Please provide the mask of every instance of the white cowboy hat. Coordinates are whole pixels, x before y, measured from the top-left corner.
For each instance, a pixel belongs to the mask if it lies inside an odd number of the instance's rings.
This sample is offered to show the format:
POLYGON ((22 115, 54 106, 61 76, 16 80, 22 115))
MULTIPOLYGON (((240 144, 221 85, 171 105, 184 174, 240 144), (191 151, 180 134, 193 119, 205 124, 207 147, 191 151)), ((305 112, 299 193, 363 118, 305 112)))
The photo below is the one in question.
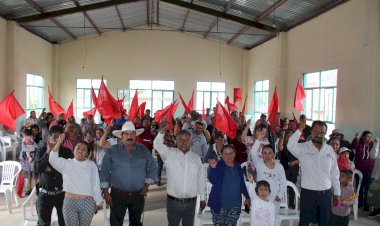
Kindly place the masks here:
POLYGON ((113 131, 113 135, 119 138, 122 138, 122 133, 128 131, 136 132, 136 136, 137 136, 143 133, 144 132, 144 128, 136 129, 133 123, 129 121, 128 121, 122 126, 121 130, 115 130, 113 131))

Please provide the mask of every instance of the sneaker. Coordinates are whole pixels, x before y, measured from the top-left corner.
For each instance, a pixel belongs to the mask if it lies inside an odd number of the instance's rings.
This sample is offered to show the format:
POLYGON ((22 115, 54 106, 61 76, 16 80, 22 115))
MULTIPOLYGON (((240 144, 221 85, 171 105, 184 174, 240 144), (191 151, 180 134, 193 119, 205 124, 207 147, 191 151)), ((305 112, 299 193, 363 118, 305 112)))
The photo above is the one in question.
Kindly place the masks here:
POLYGON ((372 219, 377 217, 380 216, 380 209, 373 209, 375 210, 371 212, 368 216, 368 217, 372 219))

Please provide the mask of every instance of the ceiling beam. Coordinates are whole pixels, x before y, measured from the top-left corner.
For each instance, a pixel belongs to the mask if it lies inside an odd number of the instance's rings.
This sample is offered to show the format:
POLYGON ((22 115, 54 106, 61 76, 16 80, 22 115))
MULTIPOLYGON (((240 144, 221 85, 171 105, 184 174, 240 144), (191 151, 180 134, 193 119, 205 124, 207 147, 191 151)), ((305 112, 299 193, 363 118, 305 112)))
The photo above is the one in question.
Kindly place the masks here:
POLYGON ((84 12, 83 11, 84 15, 91 24, 94 29, 96 30, 99 35, 100 37, 102 33, 100 31, 94 22, 91 18, 87 13, 88 12, 84 12))
MULTIPOLYGON (((203 38, 207 38, 207 37, 212 30, 218 22, 220 18, 218 16, 212 23, 209 27, 209 28, 203 36, 203 38)), ((235 1, 236 3, 236 0, 230 0, 226 6, 224 7, 223 12, 224 13, 226 13, 232 6, 235 1)))
MULTIPOLYGON (((255 19, 256 22, 258 22, 263 19, 267 17, 269 15, 279 7, 284 4, 288 0, 279 0, 276 2, 270 7, 266 10, 260 15, 256 18, 255 19)), ((232 43, 235 40, 242 34, 248 30, 249 30, 250 27, 248 26, 246 26, 243 28, 236 34, 227 41, 227 45, 228 44, 232 43)))
MULTIPOLYGON (((190 9, 188 9, 184 18, 183 23, 180 30, 182 33, 184 30, 184 28, 188 18, 190 11, 190 9)), ((193 2, 193 0, 191 0, 190 4, 194 3, 193 2)))
MULTIPOLYGON (((91 18, 87 13, 86 11, 83 11, 84 17, 86 17, 87 20, 91 23, 92 27, 96 30, 99 35, 100 36, 101 36, 101 32, 100 31, 97 27, 93 20, 91 18)), ((77 0, 72 0, 76 6, 77 8, 81 6, 77 0)))
POLYGON ((19 23, 23 23, 41 20, 48 19, 53 17, 57 17, 66 15, 71 14, 98 9, 109 7, 116 5, 135 2, 142 1, 140 0, 114 0, 110 1, 107 1, 91 4, 65 9, 50 12, 46 12, 34 15, 16 18, 13 18, 13 20, 19 23))
POLYGON ((122 26, 123 31, 126 31, 126 27, 125 26, 122 18, 121 15, 120 11, 117 5, 115 5, 115 9, 116 11, 122 26))
MULTIPOLYGON (((53 18, 49 18, 52 23, 53 23, 68 35, 73 39, 77 39, 77 37, 70 31, 66 28, 60 23, 55 19, 53 18)), ((43 13, 44 9, 37 4, 37 3, 32 0, 26 0, 26 2, 36 10, 41 13, 43 13)), ((30 30, 29 28, 28 30, 30 30)))
POLYGON ((220 11, 209 8, 183 1, 173 0, 160 0, 163 2, 169 3, 177 6, 187 8, 193 10, 213 16, 222 18, 223 19, 229 20, 256 28, 262 30, 275 33, 279 32, 280 30, 276 28, 250 20, 220 11))

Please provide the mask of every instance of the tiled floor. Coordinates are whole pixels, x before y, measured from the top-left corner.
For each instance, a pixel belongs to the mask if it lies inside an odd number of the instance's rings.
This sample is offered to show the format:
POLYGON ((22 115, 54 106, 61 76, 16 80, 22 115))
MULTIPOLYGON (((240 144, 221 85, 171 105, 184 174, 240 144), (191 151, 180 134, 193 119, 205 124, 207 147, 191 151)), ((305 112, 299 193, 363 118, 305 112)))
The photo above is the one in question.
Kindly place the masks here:
MULTIPOLYGON (((160 187, 153 185, 150 189, 146 203, 145 207, 144 216, 144 226, 162 226, 167 225, 165 204, 166 196, 166 185, 160 187)), ((0 194, 0 225, 4 226, 17 225, 21 225, 22 221, 22 211, 20 207, 21 206, 13 208, 13 213, 9 215, 6 208, 4 196, 0 194)), ((351 220, 350 226, 371 226, 380 225, 376 220, 372 220, 367 218, 366 216, 369 212, 361 212, 360 210, 359 214, 360 218, 356 221, 351 220)), ((102 212, 97 213, 93 220, 92 225, 102 225, 103 221, 103 216, 102 212)), ((18 202, 22 203, 23 199, 18 202)), ((287 226, 287 223, 282 224, 287 226)), ((293 224, 297 226, 297 223, 293 224)))

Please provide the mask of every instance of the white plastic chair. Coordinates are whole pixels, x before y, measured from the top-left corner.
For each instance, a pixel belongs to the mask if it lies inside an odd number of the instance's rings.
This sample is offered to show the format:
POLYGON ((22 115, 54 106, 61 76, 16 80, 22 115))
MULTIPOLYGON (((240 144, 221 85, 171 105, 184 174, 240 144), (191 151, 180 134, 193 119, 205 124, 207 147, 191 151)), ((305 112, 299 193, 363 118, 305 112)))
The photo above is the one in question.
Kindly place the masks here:
POLYGON ((11 161, 2 161, 4 162, 0 162, 0 167, 2 167, 2 178, 0 186, 0 193, 4 193, 8 210, 8 211, 11 215, 12 211, 12 196, 14 199, 17 207, 18 203, 17 196, 15 188, 17 183, 17 176, 21 171, 21 165, 19 162, 11 161))
POLYGON ((7 152, 12 152, 12 156, 13 160, 16 160, 16 150, 15 146, 12 145, 12 141, 10 137, 8 136, 0 136, 0 143, 2 150, 2 161, 6 161, 6 158, 7 152))
MULTIPOLYGON (((36 210, 35 204, 36 202, 36 188, 33 188, 32 192, 30 194, 26 200, 24 202, 21 207, 22 207, 22 219, 21 226, 33 226, 37 225, 38 219, 38 217, 35 210, 36 210), (28 209, 30 209, 30 214, 28 210, 28 209)), ((51 226, 59 226, 57 214, 55 209, 54 207, 52 214, 51 222, 51 226)))
MULTIPOLYGON (((363 176, 361 172, 359 170, 355 169, 353 172, 352 178, 352 182, 354 186, 355 193, 358 195, 361 187, 363 176), (356 183, 356 179, 355 175, 358 175, 359 179, 358 184, 356 189, 355 187, 356 183)), ((356 221, 358 217, 358 197, 357 197, 353 206, 353 208, 354 220, 356 221)))
MULTIPOLYGON (((200 226, 206 224, 213 224, 211 211, 210 207, 206 205, 206 207, 201 211, 203 212, 199 213, 200 205, 200 196, 198 196, 196 202, 195 211, 194 222, 194 226, 200 226)), ((207 190, 205 199, 206 203, 208 203, 209 195, 211 191, 212 185, 210 182, 207 182, 207 190)))
MULTIPOLYGON (((244 195, 242 193, 242 210, 239 218, 237 224, 238 226, 242 226, 245 223, 250 223, 250 213, 248 213, 245 211, 245 207, 244 203, 245 199, 244 195)), ((245 181, 247 189, 249 189, 249 187, 248 183, 251 183, 247 181, 245 181)), ((242 163, 241 165, 245 163, 246 165, 246 162, 242 163)), ((253 198, 252 196, 251 199, 253 198)))
POLYGON ((295 209, 289 209, 288 206, 288 200, 287 191, 285 191, 285 192, 283 200, 280 205, 282 207, 279 212, 279 214, 276 219, 276 226, 280 226, 282 221, 285 220, 289 221, 289 225, 292 226, 294 220, 299 220, 300 218, 300 212, 298 209, 298 205, 299 205, 298 201, 300 197, 300 194, 295 184, 289 181, 287 181, 287 187, 289 187, 294 191, 295 195, 295 209))

